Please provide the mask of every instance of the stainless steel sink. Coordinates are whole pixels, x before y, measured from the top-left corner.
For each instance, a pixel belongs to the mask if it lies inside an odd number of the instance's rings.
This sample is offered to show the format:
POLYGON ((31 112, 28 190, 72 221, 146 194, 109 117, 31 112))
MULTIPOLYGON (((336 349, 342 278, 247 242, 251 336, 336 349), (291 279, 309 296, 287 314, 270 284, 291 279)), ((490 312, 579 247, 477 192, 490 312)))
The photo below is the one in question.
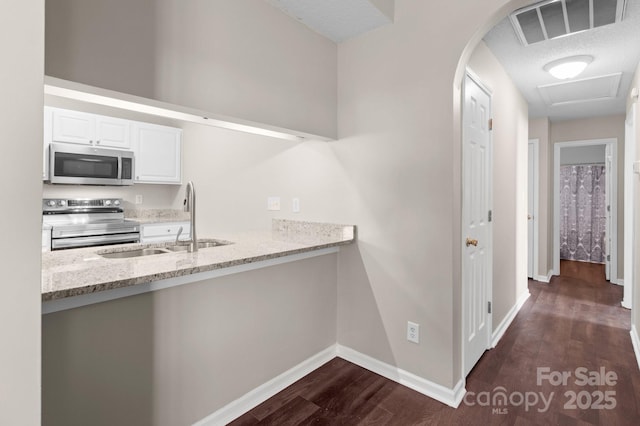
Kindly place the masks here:
MULTIPOLYGON (((173 244, 162 247, 156 247, 136 249, 125 251, 106 252, 98 253, 103 257, 113 259, 119 259, 130 258, 162 254, 187 251, 189 246, 188 245, 174 244, 173 244)), ((212 239, 201 239, 197 244, 199 249, 229 245, 234 243, 228 241, 212 239)))
MULTIPOLYGON (((214 247, 222 246, 232 244, 231 242, 222 240, 199 240, 197 244, 198 248, 200 249, 214 247)), ((185 251, 188 249, 188 245, 182 245, 178 244, 176 245, 167 246, 166 249, 174 252, 181 251, 185 251)))
POLYGON ((163 249, 155 248, 142 248, 144 249, 139 249, 127 251, 106 253, 101 254, 102 257, 109 258, 126 258, 146 256, 168 253, 168 251, 163 249))

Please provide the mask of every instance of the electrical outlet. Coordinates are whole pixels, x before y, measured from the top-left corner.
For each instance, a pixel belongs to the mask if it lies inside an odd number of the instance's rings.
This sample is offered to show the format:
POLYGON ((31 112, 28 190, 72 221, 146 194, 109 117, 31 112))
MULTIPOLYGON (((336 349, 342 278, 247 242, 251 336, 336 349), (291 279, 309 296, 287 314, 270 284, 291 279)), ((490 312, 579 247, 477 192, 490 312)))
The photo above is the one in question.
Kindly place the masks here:
POLYGON ((419 343, 419 324, 408 321, 407 324, 407 340, 411 342, 413 342, 417 344, 419 343))
POLYGON ((280 204, 280 197, 268 197, 267 202, 267 210, 272 211, 278 211, 281 209, 280 204))
POLYGON ((292 212, 295 213, 299 213, 300 211, 300 202, 299 198, 293 198, 292 201, 292 212))
POLYGON ((135 198, 135 204, 138 205, 139 205, 143 203, 143 195, 136 195, 135 198))

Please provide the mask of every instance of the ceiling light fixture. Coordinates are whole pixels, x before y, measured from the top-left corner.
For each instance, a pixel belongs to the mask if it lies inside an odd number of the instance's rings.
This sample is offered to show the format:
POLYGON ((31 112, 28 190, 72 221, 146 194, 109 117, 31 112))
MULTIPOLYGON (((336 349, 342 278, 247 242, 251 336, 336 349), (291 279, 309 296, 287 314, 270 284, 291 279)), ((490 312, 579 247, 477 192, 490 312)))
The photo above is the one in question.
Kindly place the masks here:
POLYGON ((582 55, 578 56, 574 56, 560 59, 549 63, 544 66, 544 70, 550 73, 554 77, 558 79, 568 79, 573 78, 582 73, 587 66, 593 61, 593 57, 588 55, 582 55))

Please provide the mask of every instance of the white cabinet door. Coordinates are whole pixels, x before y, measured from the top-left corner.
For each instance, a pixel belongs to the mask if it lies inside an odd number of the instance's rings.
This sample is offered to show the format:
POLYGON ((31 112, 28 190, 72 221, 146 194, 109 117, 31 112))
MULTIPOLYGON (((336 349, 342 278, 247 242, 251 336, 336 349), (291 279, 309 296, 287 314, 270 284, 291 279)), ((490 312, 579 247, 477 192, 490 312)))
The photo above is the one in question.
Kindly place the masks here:
POLYGON ((134 123, 135 165, 135 183, 158 183, 181 184, 181 129, 145 123, 134 123))
POLYGON ((190 239, 190 222, 169 222, 167 223, 163 223, 143 224, 141 227, 141 243, 155 243, 160 242, 175 241, 180 228, 182 228, 182 232, 180 234, 180 240, 190 239))
POLYGON ((95 139, 95 116, 92 114, 55 108, 53 111, 53 119, 52 140, 55 142, 61 142, 83 144, 91 144, 95 139))
POLYGON ((95 131, 96 145, 126 149, 131 148, 131 122, 127 120, 103 116, 95 116, 95 131))
POLYGON ((52 121, 52 132, 51 141, 58 142, 73 143, 127 149, 131 148, 131 122, 128 120, 69 110, 55 108, 51 108, 53 116, 52 121))

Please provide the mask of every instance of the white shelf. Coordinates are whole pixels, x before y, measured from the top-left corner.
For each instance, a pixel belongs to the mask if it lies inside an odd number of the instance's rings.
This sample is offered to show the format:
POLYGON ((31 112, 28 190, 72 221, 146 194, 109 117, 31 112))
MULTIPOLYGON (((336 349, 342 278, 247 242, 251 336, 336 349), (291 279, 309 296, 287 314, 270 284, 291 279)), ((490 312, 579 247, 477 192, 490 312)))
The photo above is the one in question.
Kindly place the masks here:
POLYGON ((173 104, 82 84, 45 75, 44 82, 44 93, 50 95, 138 112, 216 127, 282 139, 301 142, 307 140, 331 141, 335 139, 329 137, 307 133, 217 114, 173 104))

